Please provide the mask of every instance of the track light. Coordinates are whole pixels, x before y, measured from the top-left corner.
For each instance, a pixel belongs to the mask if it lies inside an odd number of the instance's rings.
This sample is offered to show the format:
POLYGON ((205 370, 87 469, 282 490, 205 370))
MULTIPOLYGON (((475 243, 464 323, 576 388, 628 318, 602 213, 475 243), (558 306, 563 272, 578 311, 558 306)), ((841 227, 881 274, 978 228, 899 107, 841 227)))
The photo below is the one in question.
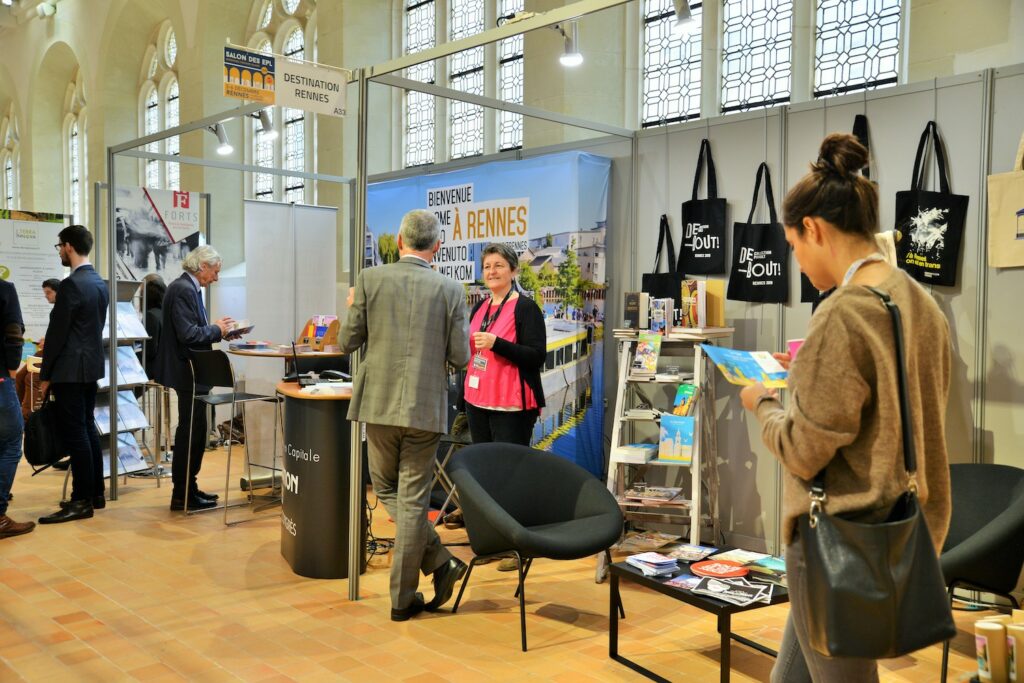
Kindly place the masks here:
POLYGON ((252 116, 260 121, 261 131, 264 140, 271 141, 278 137, 278 131, 274 129, 268 111, 264 109, 253 115, 252 116))
POLYGON ((694 23, 689 4, 689 0, 673 0, 675 16, 675 22, 673 28, 673 32, 679 37, 683 37, 688 36, 694 27, 694 23))
POLYGON ((208 127, 208 130, 218 137, 219 144, 216 151, 221 156, 232 154, 233 148, 228 139, 226 131, 221 123, 216 124, 208 127))
POLYGON ((559 58, 560 63, 566 67, 576 67, 583 63, 583 56, 579 50, 579 34, 577 21, 573 20, 568 23, 568 32, 564 26, 559 26, 559 30, 563 36, 564 42, 563 54, 559 58))
POLYGON ((56 12, 56 5, 52 2, 41 2, 36 7, 37 14, 41 18, 52 17, 56 12))

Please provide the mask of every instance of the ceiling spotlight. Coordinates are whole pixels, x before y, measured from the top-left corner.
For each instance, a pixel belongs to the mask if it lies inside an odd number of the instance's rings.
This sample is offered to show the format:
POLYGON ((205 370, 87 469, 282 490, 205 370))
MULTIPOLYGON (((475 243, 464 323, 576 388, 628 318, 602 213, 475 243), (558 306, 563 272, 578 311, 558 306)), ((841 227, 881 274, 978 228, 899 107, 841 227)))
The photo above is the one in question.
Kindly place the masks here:
POLYGON ((558 26, 564 40, 563 54, 559 58, 560 63, 566 67, 576 67, 583 63, 583 56, 579 51, 579 34, 577 21, 573 20, 568 23, 568 32, 564 26, 558 26))
POLYGON ((52 2, 40 2, 36 7, 37 14, 41 18, 52 17, 56 12, 56 5, 52 2))
POLYGON ((264 109, 253 115, 252 116, 260 121, 261 131, 264 140, 271 141, 278 137, 278 131, 274 129, 268 111, 264 109))
POLYGON ((673 0, 675 16, 675 22, 673 28, 673 32, 680 37, 688 36, 695 27, 688 0, 673 0))
POLYGON ((217 136, 219 144, 216 150, 218 154, 223 156, 231 154, 233 152, 233 148, 228 139, 226 131, 222 123, 218 123, 213 126, 209 126, 208 130, 217 136))

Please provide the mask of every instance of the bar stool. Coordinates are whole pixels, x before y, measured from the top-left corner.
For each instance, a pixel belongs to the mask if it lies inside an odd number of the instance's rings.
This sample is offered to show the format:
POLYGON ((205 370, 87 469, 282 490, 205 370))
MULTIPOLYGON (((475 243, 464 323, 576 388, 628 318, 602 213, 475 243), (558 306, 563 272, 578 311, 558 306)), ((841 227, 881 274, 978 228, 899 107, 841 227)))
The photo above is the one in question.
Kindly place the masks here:
MULTIPOLYGON (((277 435, 281 419, 281 405, 283 398, 276 395, 255 394, 237 391, 232 364, 226 353, 220 350, 209 351, 189 351, 189 362, 193 378, 193 395, 196 400, 212 407, 231 404, 231 418, 235 416, 235 406, 239 403, 242 407, 243 434, 246 427, 245 412, 245 405, 254 402, 269 402, 275 404, 275 416, 272 457, 271 466, 256 464, 255 466, 270 469, 273 483, 277 470, 277 435), (196 386, 228 388, 231 392, 196 396, 196 386)), ((229 496, 233 440, 228 442, 224 497, 224 524, 230 526, 248 520, 228 521, 228 508, 246 505, 255 505, 256 496, 252 488, 252 470, 253 464, 249 456, 249 440, 245 438, 246 475, 250 484, 248 495, 248 502, 229 504, 229 496)), ((189 448, 186 471, 191 472, 191 448, 189 448)), ((189 435, 189 444, 192 443, 193 421, 190 416, 189 435)), ((185 512, 189 513, 187 506, 189 496, 185 496, 185 512)))
POLYGON ((434 522, 434 526, 440 525, 444 519, 448 505, 452 503, 456 510, 459 506, 459 499, 455 485, 446 471, 447 466, 453 454, 461 448, 473 444, 467 430, 457 434, 449 434, 442 436, 439 443, 447 446, 444 457, 440 458, 434 457, 434 475, 430 487, 431 491, 438 482, 447 495, 434 522))

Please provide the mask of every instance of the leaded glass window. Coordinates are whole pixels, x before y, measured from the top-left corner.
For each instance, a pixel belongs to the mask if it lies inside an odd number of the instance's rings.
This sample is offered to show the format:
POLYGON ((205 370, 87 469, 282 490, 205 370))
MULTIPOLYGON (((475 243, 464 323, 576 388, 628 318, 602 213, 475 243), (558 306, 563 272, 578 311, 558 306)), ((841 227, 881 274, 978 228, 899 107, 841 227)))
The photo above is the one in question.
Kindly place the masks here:
POLYGON ((4 207, 10 209, 16 208, 14 205, 14 169, 12 155, 7 154, 4 159, 4 190, 5 200, 4 207))
POLYGON ((80 214, 80 190, 81 180, 80 171, 81 165, 79 139, 79 128, 77 119, 73 119, 70 124, 68 139, 68 154, 69 204, 69 211, 75 220, 82 221, 80 214))
MULTIPOLYGON (((159 106, 158 97, 155 89, 151 89, 147 95, 145 104, 144 115, 143 135, 148 136, 156 133, 160 130, 159 123, 159 106)), ((145 159, 145 187, 158 188, 160 182, 159 161, 155 159, 145 159)), ((146 145, 146 151, 155 153, 159 153, 159 143, 154 142, 146 145)))
MULTIPOLYGON (((404 131, 405 147, 405 166, 412 166, 433 163, 435 159, 434 133, 435 107, 433 96, 413 91, 406 91, 404 131)), ((435 46, 435 0, 407 0, 405 40, 407 55, 435 46)), ((406 72, 406 78, 427 83, 435 83, 435 68, 432 61, 409 68, 406 72)))
POLYGON ((176 37, 173 30, 169 30, 166 41, 166 50, 165 54, 167 63, 169 67, 174 67, 176 60, 177 50, 176 37))
POLYGON ((675 13, 672 0, 645 0, 644 15, 644 55, 641 124, 646 127, 682 121, 700 116, 701 95, 702 3, 690 4, 691 20, 682 33, 676 31, 675 13))
MULTIPOLYGON (((452 159, 482 154, 484 139, 484 111, 482 106, 451 100, 450 105, 450 155, 452 159)), ((451 89, 482 96, 484 93, 484 47, 479 47, 453 54, 449 59, 449 81, 451 89)), ((450 0, 450 41, 461 40, 484 30, 484 0, 450 0)))
MULTIPOLYGON (((303 110, 298 109, 284 108, 282 112, 283 130, 283 169, 294 171, 305 171, 305 115, 303 110)), ((295 28, 289 35, 285 43, 284 56, 298 60, 304 59, 304 36, 301 28, 295 28)), ((305 181, 301 178, 285 176, 285 201, 303 201, 305 181)))
POLYGON ((816 28, 814 96, 818 97, 895 84, 898 78, 901 31, 901 0, 818 0, 816 28))
POLYGON ((745 110, 788 102, 791 94, 791 74, 793 11, 792 0, 723 0, 722 69, 722 112, 745 110))
POLYGON ((258 27, 260 29, 265 29, 271 23, 273 11, 272 0, 266 0, 265 5, 258 27))
POLYGON ((289 14, 294 14, 298 7, 301 0, 283 0, 284 10, 289 14))
MULTIPOLYGON (((180 107, 179 86, 177 81, 173 79, 168 86, 165 107, 165 129, 174 128, 180 124, 180 107)), ((167 189, 178 190, 180 183, 180 165, 175 162, 167 162, 166 185, 167 189)), ((180 143, 178 135, 166 139, 166 154, 178 157, 180 153, 180 143)))
MULTIPOLYGON (((524 43, 522 35, 518 35, 498 42, 498 91, 500 99, 507 102, 522 104, 524 100, 524 43)), ((498 132, 500 150, 521 148, 523 144, 523 115, 500 110, 498 132)), ((500 0, 499 16, 507 17, 525 9, 525 0, 500 0)))
MULTIPOLYGON (((268 139, 258 121, 253 122, 253 159, 254 165, 264 167, 274 167, 274 148, 273 141, 268 139)), ((258 200, 272 200, 274 190, 273 175, 265 173, 254 173, 253 178, 253 189, 254 197, 258 200)), ((272 124, 274 120, 274 108, 267 108, 266 111, 272 124)))

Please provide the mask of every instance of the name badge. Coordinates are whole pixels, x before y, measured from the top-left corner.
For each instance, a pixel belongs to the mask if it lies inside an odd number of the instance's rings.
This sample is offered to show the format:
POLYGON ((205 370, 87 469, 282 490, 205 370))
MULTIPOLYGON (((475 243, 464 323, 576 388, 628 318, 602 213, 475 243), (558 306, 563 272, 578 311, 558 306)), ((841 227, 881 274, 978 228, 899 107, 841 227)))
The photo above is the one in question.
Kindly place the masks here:
POLYGON ((480 379, 479 376, 474 375, 470 375, 468 379, 468 384, 471 389, 475 389, 479 388, 480 379))
POLYGON ((473 362, 473 368, 482 371, 486 371, 488 362, 486 358, 482 356, 482 354, 478 353, 474 355, 473 362))

